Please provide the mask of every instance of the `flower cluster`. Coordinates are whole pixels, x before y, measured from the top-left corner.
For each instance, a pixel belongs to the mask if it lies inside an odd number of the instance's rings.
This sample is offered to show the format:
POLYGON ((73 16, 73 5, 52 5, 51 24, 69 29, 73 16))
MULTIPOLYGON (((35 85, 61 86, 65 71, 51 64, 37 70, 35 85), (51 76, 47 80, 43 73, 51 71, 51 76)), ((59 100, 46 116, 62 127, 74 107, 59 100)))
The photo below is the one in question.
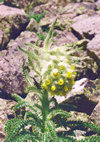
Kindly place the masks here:
POLYGON ((48 91, 50 95, 54 95, 52 96, 57 95, 64 96, 71 90, 73 85, 74 85, 74 80, 76 76, 75 67, 75 66, 71 64, 69 60, 63 60, 63 61, 59 59, 60 60, 54 59, 56 60, 52 60, 52 62, 50 62, 47 66, 47 67, 43 75, 43 79, 41 80, 43 80, 42 84, 42 88, 48 91))

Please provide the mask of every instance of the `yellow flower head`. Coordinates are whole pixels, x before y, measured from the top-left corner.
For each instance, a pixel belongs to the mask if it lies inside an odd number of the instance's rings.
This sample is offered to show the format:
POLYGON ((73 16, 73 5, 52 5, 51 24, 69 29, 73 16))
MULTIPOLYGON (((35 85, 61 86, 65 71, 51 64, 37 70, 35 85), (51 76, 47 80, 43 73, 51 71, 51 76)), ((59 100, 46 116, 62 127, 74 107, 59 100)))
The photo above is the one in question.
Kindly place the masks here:
POLYGON ((43 88, 47 89, 47 86, 44 82, 42 85, 43 88))
POLYGON ((56 86, 54 85, 52 85, 51 88, 52 91, 55 91, 56 90, 56 86))
POLYGON ((58 77, 59 74, 58 69, 53 69, 52 74, 53 77, 58 77))
POLYGON ((58 81, 59 86, 60 85, 63 85, 64 83, 64 81, 61 77, 58 81))
POLYGON ((48 85, 50 85, 51 81, 52 80, 48 78, 48 79, 45 80, 45 83, 48 85))
POLYGON ((75 70, 75 66, 73 64, 71 67, 72 70, 75 70))
POLYGON ((70 71, 69 70, 66 74, 67 79, 68 78, 72 78, 72 72, 70 71))
POLYGON ((60 69, 63 70, 64 70, 64 65, 60 65, 60 69))

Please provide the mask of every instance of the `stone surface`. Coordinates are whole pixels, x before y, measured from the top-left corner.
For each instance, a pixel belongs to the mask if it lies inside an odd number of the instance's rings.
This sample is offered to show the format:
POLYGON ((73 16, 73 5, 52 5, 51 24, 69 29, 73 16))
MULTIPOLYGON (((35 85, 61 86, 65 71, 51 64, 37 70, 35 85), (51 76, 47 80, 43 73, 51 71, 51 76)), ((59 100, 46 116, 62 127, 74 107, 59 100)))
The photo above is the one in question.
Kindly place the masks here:
POLYGON ((100 33, 100 25, 99 27, 100 23, 100 17, 97 13, 97 15, 86 18, 80 21, 80 20, 72 24, 71 26, 73 30, 76 34, 76 36, 83 38, 84 38, 84 37, 88 39, 92 39, 95 35, 95 34, 100 33))
POLYGON ((23 44, 26 43, 32 43, 34 44, 37 40, 38 38, 35 33, 30 32, 28 31, 24 31, 26 32, 22 32, 20 36, 15 40, 11 40, 8 45, 8 47, 7 45, 8 50, 4 50, 0 52, 0 89, 4 91, 6 93, 10 94, 15 92, 16 93, 20 94, 24 94, 25 92, 26 81, 25 80, 22 73, 22 68, 23 60, 25 59, 27 62, 27 57, 23 52, 18 49, 18 46, 20 46, 25 49, 27 47, 23 44))
POLYGON ((30 7, 30 8, 44 3, 48 1, 49 0, 33 0, 35 1, 29 0, 4 0, 4 4, 9 6, 21 8, 25 8, 30 7))
POLYGON ((25 13, 24 10, 20 9, 22 10, 16 8, 12 8, 4 5, 0 5, 0 50, 4 48, 10 40, 10 39, 14 39, 15 38, 19 35, 21 31, 25 29, 27 24, 28 24, 28 17, 25 13))
POLYGON ((95 124, 100 125, 100 100, 99 102, 94 109, 91 115, 91 119, 93 120, 95 124))
POLYGON ((26 30, 32 31, 35 32, 41 33, 41 29, 39 24, 32 18, 31 19, 29 23, 26 28, 26 30))
MULTIPOLYGON (((99 65, 100 63, 100 34, 97 34, 87 45, 88 54, 93 58, 95 59, 93 60, 96 60, 99 65)), ((98 32, 100 32, 99 30, 98 32)), ((99 27, 100 27, 100 26, 99 25, 99 27)))
POLYGON ((5 137, 5 131, 4 130, 6 121, 7 121, 9 117, 10 119, 12 115, 13 118, 14 114, 12 110, 12 108, 15 104, 15 102, 11 100, 0 99, 0 142, 4 142, 3 141, 5 137))
POLYGON ((30 14, 36 13, 38 13, 36 14, 41 13, 45 11, 45 16, 41 19, 40 24, 42 26, 47 26, 51 24, 54 20, 56 17, 58 20, 57 27, 60 27, 58 28, 64 30, 65 28, 65 27, 69 26, 72 22, 73 18, 77 16, 78 15, 86 14, 87 16, 90 15, 89 13, 91 13, 92 16, 95 12, 93 8, 90 9, 88 5, 87 7, 88 4, 84 3, 67 3, 63 6, 59 6, 59 4, 57 4, 55 0, 51 1, 53 0, 50 0, 49 2, 43 5, 38 6, 31 10, 30 14))
POLYGON ((69 44, 76 43, 78 40, 72 32, 69 32, 67 29, 63 31, 56 30, 55 32, 57 33, 57 36, 54 37, 54 40, 57 41, 53 43, 57 46, 58 46, 66 44, 69 44))

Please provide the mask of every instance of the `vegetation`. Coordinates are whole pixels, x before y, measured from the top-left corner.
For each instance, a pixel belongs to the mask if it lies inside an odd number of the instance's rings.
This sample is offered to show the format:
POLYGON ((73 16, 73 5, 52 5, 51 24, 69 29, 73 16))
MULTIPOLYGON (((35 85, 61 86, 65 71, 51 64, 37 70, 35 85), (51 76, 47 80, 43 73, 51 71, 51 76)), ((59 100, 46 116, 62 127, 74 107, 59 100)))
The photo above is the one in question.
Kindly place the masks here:
POLYGON ((96 125, 92 123, 88 123, 80 121, 68 121, 67 118, 71 116, 68 112, 61 110, 54 97, 55 95, 60 96, 64 96, 71 90, 75 80, 76 74, 75 64, 73 60, 73 57, 71 56, 72 52, 69 47, 65 46, 51 48, 51 41, 50 43, 53 33, 54 27, 56 23, 56 19, 44 41, 44 48, 39 48, 38 46, 31 44, 25 44, 29 47, 27 48, 29 49, 25 50, 20 47, 18 48, 28 56, 29 68, 33 75, 29 75, 27 69, 25 68, 25 64, 23 61, 23 73, 27 81, 27 92, 34 92, 36 95, 38 99, 38 103, 33 103, 35 102, 29 103, 27 102, 19 96, 13 93, 13 97, 17 100, 17 104, 14 108, 14 110, 16 114, 16 118, 14 118, 10 120, 6 123, 5 131, 6 133, 6 137, 4 142, 24 142, 28 141, 37 142, 77 142, 78 140, 75 139, 74 134, 74 130, 84 130, 88 132, 91 130, 93 134, 97 134, 91 137, 91 133, 87 138, 85 138, 79 141, 81 142, 99 142, 100 140, 100 126, 96 126, 96 125), (17 111, 20 111, 20 115, 17 115, 17 111), (63 131, 60 130, 63 128, 63 131))
POLYGON ((0 0, 0 2, 3 2, 3 0, 0 0))
POLYGON ((30 14, 30 12, 29 11, 25 12, 29 15, 29 22, 32 18, 35 19, 38 24, 43 17, 44 17, 45 13, 46 12, 43 12, 39 14, 33 13, 35 14, 30 14))

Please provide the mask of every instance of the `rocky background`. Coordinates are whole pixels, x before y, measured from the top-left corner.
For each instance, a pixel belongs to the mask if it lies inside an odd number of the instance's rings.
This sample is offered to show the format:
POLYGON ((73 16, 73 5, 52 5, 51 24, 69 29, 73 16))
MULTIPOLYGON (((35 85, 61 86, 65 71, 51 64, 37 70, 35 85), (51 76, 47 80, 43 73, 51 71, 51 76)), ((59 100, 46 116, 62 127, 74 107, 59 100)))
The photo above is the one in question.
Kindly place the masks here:
MULTIPOLYGON (((53 40, 53 45, 57 45, 57 46, 65 44, 69 44, 73 47, 79 48, 78 53, 77 51, 76 55, 80 60, 79 64, 83 67, 80 67, 78 73, 78 77, 76 78, 76 82, 71 92, 64 97, 56 97, 59 104, 63 109, 67 110, 67 108, 63 105, 67 103, 76 106, 74 111, 73 109, 71 112, 73 115, 73 119, 88 121, 92 120, 95 124, 100 125, 100 0, 96 1, 96 2, 91 0, 75 1, 68 2, 65 0, 20 0, 4 0, 4 2, 0 2, 0 142, 2 142, 5 137, 4 129, 6 121, 14 116, 12 109, 16 102, 12 100, 11 95, 12 93, 16 93, 24 97, 26 96, 25 88, 26 84, 25 80, 22 73, 22 66, 23 60, 27 61, 27 57, 18 49, 18 46, 25 48, 27 47, 23 43, 35 43, 38 39, 36 32, 41 32, 40 25, 44 29, 49 29, 51 25, 55 18, 57 18, 57 24, 55 28, 56 35, 53 40), (33 13, 39 14, 45 12, 44 16, 38 24, 34 19, 29 20, 29 16, 24 12, 29 11, 31 16, 33 13), (82 47, 82 50, 79 49, 82 47)), ((76 136, 80 136, 82 132, 76 132, 76 136)), ((40 39, 39 44, 42 48, 42 42, 40 39)))

